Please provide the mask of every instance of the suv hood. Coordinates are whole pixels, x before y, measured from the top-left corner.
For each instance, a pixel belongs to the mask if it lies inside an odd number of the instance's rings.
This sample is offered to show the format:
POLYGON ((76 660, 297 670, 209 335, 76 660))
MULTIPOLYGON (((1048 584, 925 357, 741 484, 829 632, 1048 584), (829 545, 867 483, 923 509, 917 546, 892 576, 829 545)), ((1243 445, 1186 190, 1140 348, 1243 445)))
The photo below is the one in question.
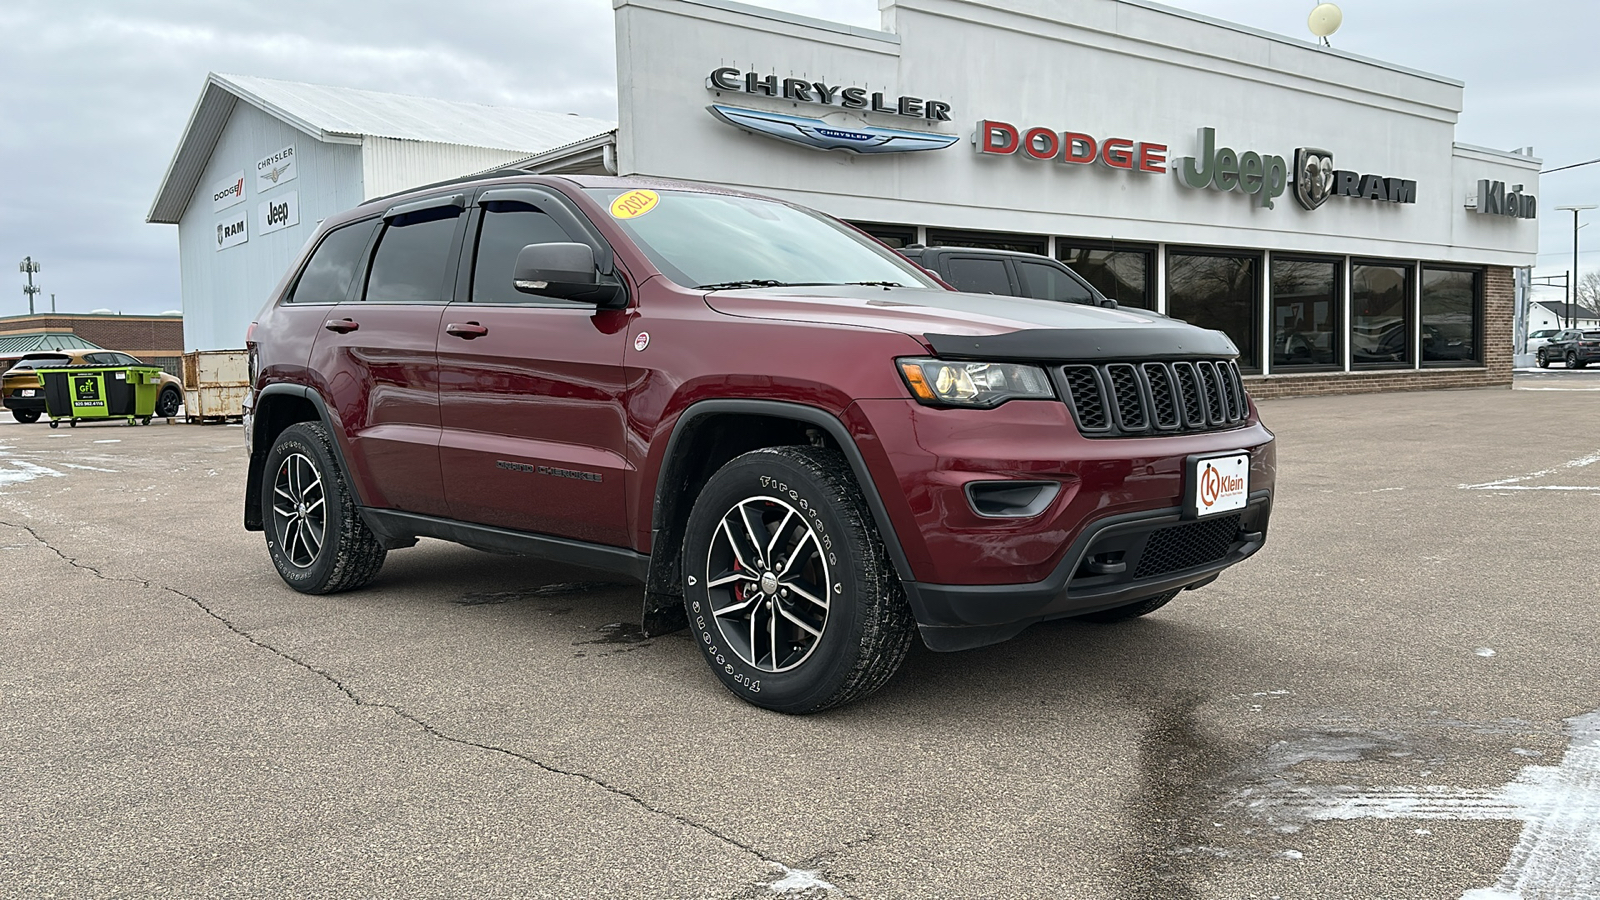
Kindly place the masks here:
POLYGON ((1224 334, 1144 311, 1125 308, 1114 309, 1018 297, 905 288, 841 285, 821 287, 773 288, 711 292, 704 299, 712 309, 730 316, 864 327, 903 333, 918 339, 946 358, 1065 360, 1197 357, 1236 357, 1239 351, 1224 334))

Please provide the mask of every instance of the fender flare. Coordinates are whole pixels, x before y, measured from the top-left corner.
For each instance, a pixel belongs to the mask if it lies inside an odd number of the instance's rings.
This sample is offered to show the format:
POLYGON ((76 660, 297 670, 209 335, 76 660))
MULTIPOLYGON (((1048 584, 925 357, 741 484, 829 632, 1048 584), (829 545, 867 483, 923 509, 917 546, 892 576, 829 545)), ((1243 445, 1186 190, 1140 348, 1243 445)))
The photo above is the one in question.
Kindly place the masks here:
POLYGON ((358 508, 365 508, 344 452, 341 436, 324 398, 314 389, 304 385, 285 383, 276 383, 264 387, 256 394, 250 426, 252 451, 248 463, 245 496, 245 526, 247 530, 260 530, 261 514, 254 488, 259 482, 266 457, 271 448, 262 441, 258 432, 262 420, 261 411, 266 399, 279 396, 292 397, 309 401, 316 411, 319 422, 328 428, 333 439, 332 444, 339 465, 346 476, 345 480, 358 508))
POLYGON ((863 456, 846 427, 836 416, 820 408, 784 401, 743 399, 708 399, 691 404, 677 417, 668 440, 655 486, 651 520, 652 556, 663 527, 664 491, 667 485, 664 475, 679 450, 680 439, 697 420, 713 415, 728 414, 756 415, 793 420, 816 426, 828 433, 839 447, 848 462, 862 492, 891 561, 903 585, 914 583, 915 579, 899 538, 863 456))

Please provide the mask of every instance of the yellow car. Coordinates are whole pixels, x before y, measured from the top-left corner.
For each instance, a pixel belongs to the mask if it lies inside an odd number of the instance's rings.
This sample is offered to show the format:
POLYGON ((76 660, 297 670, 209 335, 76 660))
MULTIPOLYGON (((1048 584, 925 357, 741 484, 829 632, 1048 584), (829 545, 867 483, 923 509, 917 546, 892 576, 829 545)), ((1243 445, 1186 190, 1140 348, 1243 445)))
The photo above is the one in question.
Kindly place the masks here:
MULTIPOLYGON (((78 349, 74 350, 38 351, 25 354, 6 369, 0 379, 0 404, 11 411, 18 423, 29 424, 37 421, 45 413, 45 397, 41 378, 36 373, 37 369, 73 365, 131 366, 145 364, 136 358, 122 352, 99 349, 78 349)), ((176 415, 183 401, 182 380, 162 371, 155 410, 156 417, 170 417, 176 415)))

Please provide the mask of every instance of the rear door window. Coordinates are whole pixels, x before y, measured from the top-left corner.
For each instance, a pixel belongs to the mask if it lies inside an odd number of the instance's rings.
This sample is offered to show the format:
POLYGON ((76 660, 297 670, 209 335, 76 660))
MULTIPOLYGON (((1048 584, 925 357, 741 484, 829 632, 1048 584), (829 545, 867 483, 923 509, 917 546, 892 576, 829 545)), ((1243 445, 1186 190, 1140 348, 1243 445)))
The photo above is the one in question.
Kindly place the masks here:
POLYGON ((454 206, 443 206, 395 217, 385 227, 373 256, 364 299, 374 303, 439 303, 445 300, 447 270, 453 271, 451 252, 461 209, 454 206))
POLYGON ((976 257, 957 257, 948 258, 947 267, 949 272, 948 281, 959 291, 984 294, 1009 295, 1013 293, 1004 259, 976 257))
POLYGON ((1093 304, 1095 300, 1091 292, 1066 272, 1047 264, 1018 260, 1016 265, 1023 284, 1024 294, 1030 297, 1055 301, 1085 304, 1093 304))
POLYGON ((531 244, 572 242, 576 241, 551 216, 528 205, 517 202, 493 202, 485 204, 478 240, 472 280, 471 301, 477 303, 549 303, 550 299, 521 293, 513 287, 513 273, 517 256, 524 247, 531 244))
POLYGON ((348 298, 350 288, 372 234, 378 224, 378 220, 369 220, 341 227, 330 232, 315 250, 288 298, 288 302, 301 303, 341 303, 348 298))

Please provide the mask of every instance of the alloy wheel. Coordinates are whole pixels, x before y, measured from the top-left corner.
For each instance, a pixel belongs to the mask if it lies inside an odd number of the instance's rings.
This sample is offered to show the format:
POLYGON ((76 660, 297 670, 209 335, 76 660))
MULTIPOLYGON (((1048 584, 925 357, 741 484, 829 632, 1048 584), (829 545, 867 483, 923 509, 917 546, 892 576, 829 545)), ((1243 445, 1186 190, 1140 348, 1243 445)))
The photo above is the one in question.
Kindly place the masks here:
POLYGON ((284 458, 274 478, 273 525, 278 545, 285 559, 297 568, 308 568, 315 563, 326 536, 326 496, 322 480, 312 460, 304 454, 292 453, 284 458))
POLYGON ((722 516, 710 543, 705 574, 714 619, 728 648, 749 666, 764 672, 786 672, 804 663, 815 650, 826 627, 829 613, 830 567, 824 544, 801 510, 776 497, 765 496, 742 499, 722 516))

